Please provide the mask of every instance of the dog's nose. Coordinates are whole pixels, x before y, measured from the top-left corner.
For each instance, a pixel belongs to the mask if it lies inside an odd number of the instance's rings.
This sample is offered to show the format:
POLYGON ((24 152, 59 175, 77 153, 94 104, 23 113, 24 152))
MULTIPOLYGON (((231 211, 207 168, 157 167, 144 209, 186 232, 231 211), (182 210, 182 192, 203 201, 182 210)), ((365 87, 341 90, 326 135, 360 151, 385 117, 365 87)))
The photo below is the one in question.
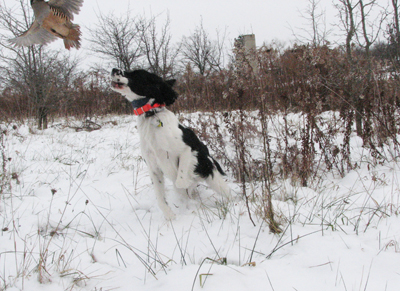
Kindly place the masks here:
POLYGON ((115 75, 120 76, 122 75, 122 70, 115 68, 113 68, 111 74, 113 76, 117 76, 115 75))

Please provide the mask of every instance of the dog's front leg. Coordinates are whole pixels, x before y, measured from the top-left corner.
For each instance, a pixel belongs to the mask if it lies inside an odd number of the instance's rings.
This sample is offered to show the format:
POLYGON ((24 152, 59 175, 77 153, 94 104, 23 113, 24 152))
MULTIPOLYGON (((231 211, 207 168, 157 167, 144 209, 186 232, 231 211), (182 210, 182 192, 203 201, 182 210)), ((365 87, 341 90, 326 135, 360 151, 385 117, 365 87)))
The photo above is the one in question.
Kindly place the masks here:
POLYGON ((156 170, 154 171, 150 171, 150 176, 154 186, 155 190, 156 197, 158 204, 159 207, 162 211, 164 215, 166 220, 171 220, 175 218, 175 215, 167 203, 165 199, 165 193, 164 176, 161 170, 156 170))
POLYGON ((179 157, 179 162, 177 176, 175 183, 175 187, 182 189, 188 189, 193 183, 193 174, 195 166, 197 162, 197 158, 196 157, 191 150, 191 148, 187 146, 184 151, 183 151, 179 157))

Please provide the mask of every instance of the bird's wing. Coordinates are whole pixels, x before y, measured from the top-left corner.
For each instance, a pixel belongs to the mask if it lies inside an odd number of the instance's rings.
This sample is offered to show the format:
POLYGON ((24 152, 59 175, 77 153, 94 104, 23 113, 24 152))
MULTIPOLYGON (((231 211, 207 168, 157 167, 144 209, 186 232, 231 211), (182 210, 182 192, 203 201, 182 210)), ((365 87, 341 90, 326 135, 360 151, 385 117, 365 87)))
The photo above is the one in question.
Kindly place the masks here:
POLYGON ((11 39, 9 39, 9 41, 17 46, 29 46, 35 44, 39 44, 43 45, 51 42, 55 40, 57 37, 53 35, 49 32, 40 26, 38 22, 34 21, 30 28, 18 37, 11 39))
POLYGON ((67 17, 71 20, 73 20, 73 14, 78 14, 82 5, 84 0, 49 0, 48 3, 50 6, 60 11, 67 17))

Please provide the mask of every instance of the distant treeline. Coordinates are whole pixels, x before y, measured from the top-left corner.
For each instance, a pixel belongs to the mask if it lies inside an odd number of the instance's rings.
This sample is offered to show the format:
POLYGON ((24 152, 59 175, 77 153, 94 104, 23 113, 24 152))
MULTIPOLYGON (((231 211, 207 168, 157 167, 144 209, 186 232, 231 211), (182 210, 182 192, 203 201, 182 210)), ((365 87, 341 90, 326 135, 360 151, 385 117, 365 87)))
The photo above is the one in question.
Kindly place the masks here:
MULTIPOLYGON (((316 114, 329 110, 340 111, 343 116, 354 116, 358 134, 367 134, 372 118, 378 118, 384 129, 380 130, 381 134, 396 133, 396 113, 400 103, 398 65, 397 59, 388 53, 383 54, 381 45, 368 56, 362 51, 354 50, 350 58, 345 51, 339 48, 332 49, 327 46, 314 47, 303 45, 282 50, 265 46, 250 52, 239 48, 235 49, 236 59, 226 68, 213 71, 203 75, 198 73, 189 65, 182 71, 176 74, 177 84, 175 88, 180 96, 171 109, 178 111, 227 111, 241 109, 251 110, 265 108, 270 112, 283 111, 300 112, 316 114)), ((131 107, 123 98, 110 90, 108 72, 95 71, 71 76, 67 82, 58 82, 47 88, 46 97, 40 105, 49 117, 75 116, 87 118, 97 115, 112 114, 131 114, 131 107)), ((2 120, 13 120, 37 116, 38 112, 34 97, 29 99, 11 86, 3 90, 0 100, 0 112, 2 120)))

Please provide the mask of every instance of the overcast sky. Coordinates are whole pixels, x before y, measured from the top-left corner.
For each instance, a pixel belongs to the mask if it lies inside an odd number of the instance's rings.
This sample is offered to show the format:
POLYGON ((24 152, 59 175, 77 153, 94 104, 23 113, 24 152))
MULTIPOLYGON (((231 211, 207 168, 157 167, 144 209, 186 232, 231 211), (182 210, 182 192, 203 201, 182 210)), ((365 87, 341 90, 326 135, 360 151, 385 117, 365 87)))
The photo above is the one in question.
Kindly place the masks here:
MULTIPOLYGON (((161 13, 165 15, 169 12, 171 23, 171 32, 174 37, 179 39, 184 35, 190 34, 203 18, 203 26, 212 34, 217 28, 221 31, 227 30, 229 38, 233 39, 241 34, 245 34, 252 33, 256 34, 257 44, 274 39, 287 40, 291 38, 291 31, 290 27, 294 28, 306 22, 300 15, 300 11, 304 10, 308 4, 308 0, 174 0, 170 1, 162 0, 85 0, 80 14, 76 17, 76 21, 80 23, 84 26, 89 26, 91 22, 96 21, 96 15, 100 12, 105 14, 112 11, 116 14, 123 13, 128 10, 134 15, 140 14, 151 15, 157 15, 161 13)), ((332 4, 332 0, 321 0, 321 9, 326 9, 331 16, 335 12, 332 4)))
MULTIPOLYGON (((227 31, 227 41, 232 42, 238 35, 254 33, 256 37, 256 42, 258 46, 265 42, 269 43, 274 40, 278 40, 287 44, 294 40, 293 30, 298 34, 307 35, 300 29, 308 29, 310 24, 301 14, 309 5, 309 0, 172 0, 168 1, 164 0, 85 0, 80 13, 75 17, 74 22, 81 25, 83 34, 82 48, 79 52, 80 55, 87 53, 88 44, 87 37, 87 27, 93 27, 97 22, 97 15, 112 12, 116 15, 122 14, 129 10, 134 15, 160 15, 161 22, 168 12, 171 21, 170 30, 174 41, 178 42, 184 35, 190 35, 200 23, 202 18, 204 28, 208 31, 211 37, 215 37, 215 30, 227 31)), ((320 0, 319 9, 326 11, 326 23, 331 29, 338 22, 336 10, 332 4, 333 0, 320 0)), ((387 6, 390 0, 377 0, 383 6, 387 6)), ((62 41, 51 46, 62 47, 62 41)), ((335 37, 333 32, 331 38, 335 37)))

